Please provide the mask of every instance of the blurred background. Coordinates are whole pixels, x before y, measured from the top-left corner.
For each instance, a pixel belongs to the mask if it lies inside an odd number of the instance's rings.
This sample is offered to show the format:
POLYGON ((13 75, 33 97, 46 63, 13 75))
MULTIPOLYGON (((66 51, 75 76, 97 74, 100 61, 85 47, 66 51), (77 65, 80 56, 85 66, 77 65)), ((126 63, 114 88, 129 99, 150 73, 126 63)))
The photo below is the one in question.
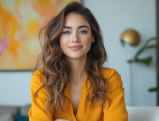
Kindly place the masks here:
MULTIPOLYGON (((157 87, 157 73, 156 48, 149 49, 140 54, 140 58, 144 58, 152 55, 152 61, 148 66, 141 63, 133 63, 131 64, 126 61, 130 60, 134 56, 145 43, 149 38, 157 36, 156 6, 156 0, 88 0, 82 0, 81 3, 86 7, 90 9, 93 14, 96 18, 101 28, 103 35, 105 48, 108 55, 108 61, 103 66, 113 68, 118 71, 121 76, 125 90, 125 99, 126 105, 135 106, 157 106, 157 91, 149 92, 148 90, 153 87, 157 87), (132 29, 137 31, 140 36, 140 43, 136 46, 130 46, 128 43, 126 46, 122 46, 121 41, 121 36, 123 32, 128 29, 132 29)), ((36 61, 37 55, 41 52, 38 37, 38 30, 42 27, 66 5, 66 4, 72 0, 36 0, 32 1, 30 0, 26 1, 18 0, 1 0, 0 3, 0 105, 17 106, 22 106, 27 104, 31 104, 30 84, 32 75, 31 69, 33 68, 36 61)), ((157 42, 154 41, 150 44, 154 44, 157 42)))

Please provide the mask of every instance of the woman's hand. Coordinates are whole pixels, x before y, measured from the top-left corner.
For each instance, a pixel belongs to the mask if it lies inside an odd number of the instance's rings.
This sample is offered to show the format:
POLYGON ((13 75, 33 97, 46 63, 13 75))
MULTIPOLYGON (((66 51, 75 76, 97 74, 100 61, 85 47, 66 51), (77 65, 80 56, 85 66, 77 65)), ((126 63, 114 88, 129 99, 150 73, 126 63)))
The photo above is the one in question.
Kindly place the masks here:
POLYGON ((72 120, 62 119, 57 119, 55 120, 53 121, 70 121, 72 120))

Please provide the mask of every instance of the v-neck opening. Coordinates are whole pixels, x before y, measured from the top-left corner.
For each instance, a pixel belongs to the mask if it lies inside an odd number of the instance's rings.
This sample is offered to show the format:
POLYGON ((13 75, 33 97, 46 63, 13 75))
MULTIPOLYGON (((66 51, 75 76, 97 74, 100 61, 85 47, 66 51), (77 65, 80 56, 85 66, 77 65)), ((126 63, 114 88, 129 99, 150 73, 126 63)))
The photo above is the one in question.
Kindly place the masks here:
POLYGON ((71 111, 75 119, 77 119, 77 117, 79 112, 80 106, 81 104, 80 105, 82 98, 83 90, 85 89, 83 89, 86 82, 87 74, 88 73, 86 73, 82 86, 81 94, 80 99, 80 101, 78 107, 76 114, 77 115, 74 115, 73 104, 72 106, 71 95, 70 94, 68 82, 67 81, 67 86, 69 94, 70 102, 71 107, 71 111))

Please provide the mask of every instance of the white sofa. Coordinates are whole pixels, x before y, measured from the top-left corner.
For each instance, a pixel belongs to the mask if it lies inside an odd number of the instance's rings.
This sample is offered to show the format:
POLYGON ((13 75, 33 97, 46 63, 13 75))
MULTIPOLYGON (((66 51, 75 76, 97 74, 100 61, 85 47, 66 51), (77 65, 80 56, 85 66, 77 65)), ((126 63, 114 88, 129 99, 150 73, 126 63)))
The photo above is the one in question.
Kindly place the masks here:
POLYGON ((126 108, 128 112, 129 116, 128 121, 159 121, 159 106, 150 106, 138 107, 126 106, 126 108))

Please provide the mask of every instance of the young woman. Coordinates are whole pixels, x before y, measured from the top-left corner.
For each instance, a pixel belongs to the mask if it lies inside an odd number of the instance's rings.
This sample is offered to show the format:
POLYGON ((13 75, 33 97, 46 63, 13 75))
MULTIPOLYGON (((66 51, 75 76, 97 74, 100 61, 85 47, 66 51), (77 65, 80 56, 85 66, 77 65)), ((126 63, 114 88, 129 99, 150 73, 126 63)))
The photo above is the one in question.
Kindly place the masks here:
POLYGON ((103 44, 103 40, 100 31, 99 26, 95 18, 89 10, 77 2, 72 2, 65 7, 60 13, 49 22, 45 28, 45 35, 44 39, 43 50, 41 54, 38 59, 37 65, 32 78, 31 85, 31 91, 32 105, 28 113, 30 121, 128 121, 128 115, 125 104, 124 97, 124 88, 121 86, 123 85, 120 74, 114 69, 102 66, 107 59, 107 55, 103 44), (42 65, 40 69, 38 65, 42 65))

